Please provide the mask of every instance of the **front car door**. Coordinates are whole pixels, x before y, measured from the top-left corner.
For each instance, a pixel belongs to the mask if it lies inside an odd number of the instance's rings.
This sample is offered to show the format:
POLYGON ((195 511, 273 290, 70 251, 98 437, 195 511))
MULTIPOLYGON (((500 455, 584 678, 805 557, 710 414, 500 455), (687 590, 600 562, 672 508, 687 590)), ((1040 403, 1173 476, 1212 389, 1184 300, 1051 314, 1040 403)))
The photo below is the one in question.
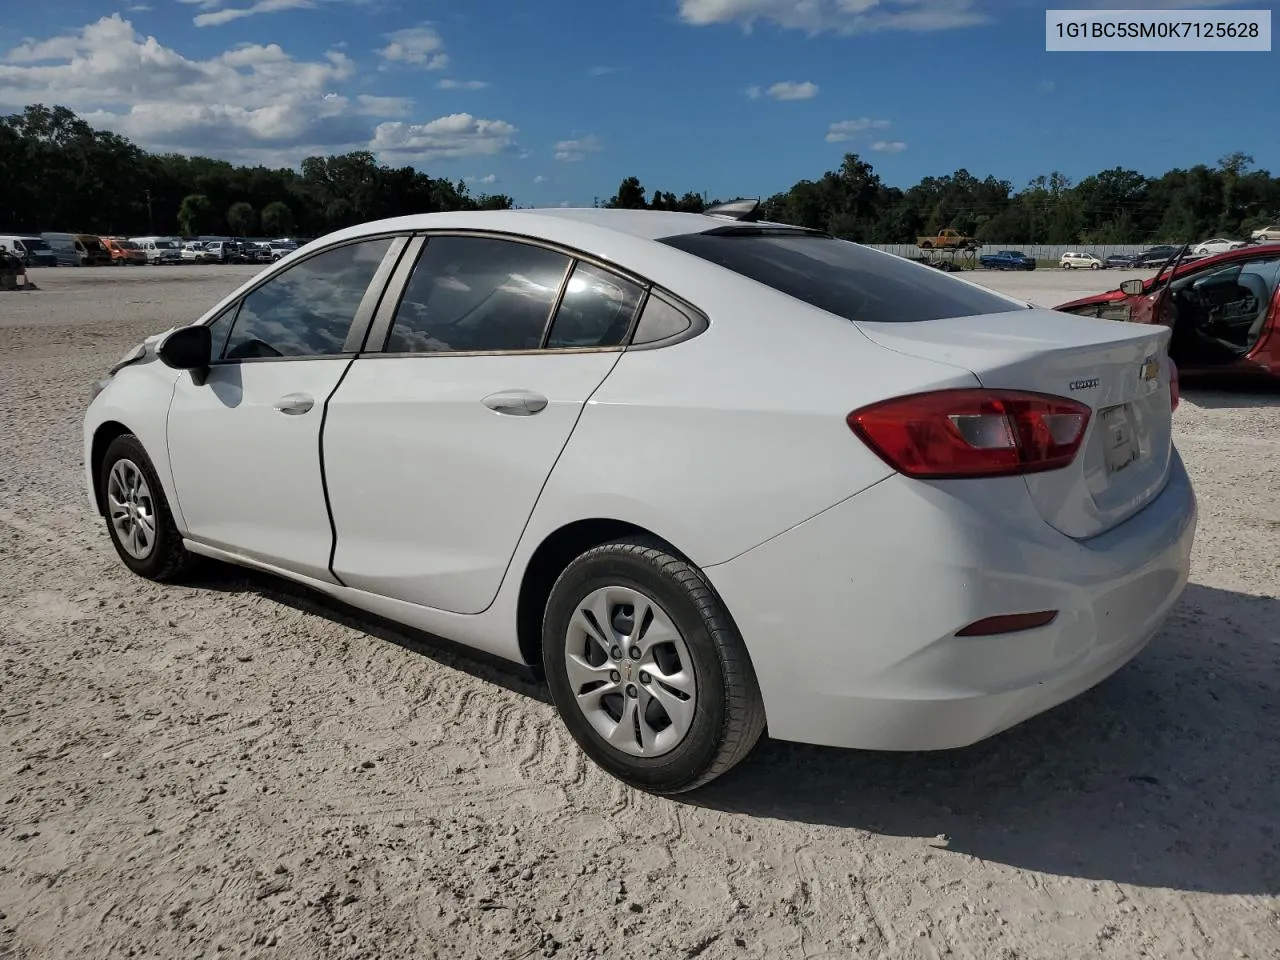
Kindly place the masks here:
POLYGON ((224 310, 212 322, 214 362, 203 384, 184 371, 177 381, 168 419, 168 447, 179 505, 191 539, 306 576, 329 581, 332 530, 325 501, 320 455, 320 438, 325 404, 360 347, 372 314, 405 238, 382 237, 350 242, 323 251, 274 274, 224 310))
POLYGON ((551 247, 492 236, 435 234, 405 256, 398 274, 407 276, 399 305, 390 291, 369 336, 370 351, 357 359, 330 401, 324 436, 325 471, 336 536, 333 571, 348 587, 465 615, 481 612, 493 601, 535 503, 587 400, 614 367, 645 292, 640 283, 551 247))

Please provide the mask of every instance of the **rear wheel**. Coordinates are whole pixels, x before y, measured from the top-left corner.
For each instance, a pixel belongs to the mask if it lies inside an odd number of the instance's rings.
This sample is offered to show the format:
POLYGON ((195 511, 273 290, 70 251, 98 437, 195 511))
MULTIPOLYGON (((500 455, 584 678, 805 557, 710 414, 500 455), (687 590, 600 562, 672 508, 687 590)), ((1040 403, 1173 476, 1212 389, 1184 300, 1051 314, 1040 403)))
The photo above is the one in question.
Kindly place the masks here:
POLYGON ((195 559, 184 547, 154 467, 140 441, 132 434, 124 434, 112 440, 106 451, 99 475, 99 487, 111 539, 121 560, 136 574, 157 581, 169 581, 181 577, 193 567, 195 559))
POLYGON ((727 611, 699 570, 656 538, 618 540, 591 549, 569 564, 552 588, 543 623, 543 662, 553 701, 570 733, 592 760, 618 779, 641 789, 668 794, 694 789, 725 773, 747 755, 764 731, 765 715, 757 683, 745 646, 727 611))

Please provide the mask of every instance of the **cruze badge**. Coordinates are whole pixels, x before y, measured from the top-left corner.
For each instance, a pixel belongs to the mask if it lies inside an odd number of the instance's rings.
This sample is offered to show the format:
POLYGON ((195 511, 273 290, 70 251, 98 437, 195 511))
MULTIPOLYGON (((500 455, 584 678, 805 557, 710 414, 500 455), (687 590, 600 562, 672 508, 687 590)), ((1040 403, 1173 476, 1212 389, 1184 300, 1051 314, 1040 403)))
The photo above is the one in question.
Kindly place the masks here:
POLYGON ((1099 386, 1100 378, 1094 377, 1095 378, 1080 379, 1074 380, 1069 383, 1069 389, 1073 391, 1089 389, 1099 386))

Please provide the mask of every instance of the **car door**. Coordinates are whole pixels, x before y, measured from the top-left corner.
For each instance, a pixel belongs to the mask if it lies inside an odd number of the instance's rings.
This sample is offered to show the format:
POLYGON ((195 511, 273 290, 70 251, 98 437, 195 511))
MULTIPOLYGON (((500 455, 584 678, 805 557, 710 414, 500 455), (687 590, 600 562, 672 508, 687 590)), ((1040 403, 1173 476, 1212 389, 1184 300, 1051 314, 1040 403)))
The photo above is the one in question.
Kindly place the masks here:
POLYGON ((378 237, 334 246, 272 275, 211 320, 214 360, 205 378, 179 375, 168 415, 168 448, 179 506, 191 539, 310 577, 331 581, 332 530, 325 500, 319 454, 324 405, 360 347, 374 308, 406 238, 378 237))
POLYGON ((538 497, 587 400, 612 370, 645 291, 638 282, 544 245, 491 236, 434 235, 402 260, 403 297, 397 304, 389 293, 369 336, 370 350, 357 359, 330 401, 324 434, 325 471, 336 536, 333 571, 349 587, 465 615, 483 611, 493 600, 538 497))

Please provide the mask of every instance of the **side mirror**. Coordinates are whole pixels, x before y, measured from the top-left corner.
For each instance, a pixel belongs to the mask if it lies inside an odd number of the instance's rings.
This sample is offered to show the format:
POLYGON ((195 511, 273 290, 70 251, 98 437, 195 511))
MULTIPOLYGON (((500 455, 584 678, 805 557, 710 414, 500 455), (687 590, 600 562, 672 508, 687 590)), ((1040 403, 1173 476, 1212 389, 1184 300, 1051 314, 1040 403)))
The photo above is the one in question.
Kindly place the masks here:
POLYGON ((198 385, 203 385, 211 361, 212 341, 210 328, 206 325, 197 325, 180 328, 169 335, 160 345, 157 352, 159 359, 171 368, 190 371, 194 382, 198 385))
POLYGON ((1119 286, 1119 290, 1123 293, 1130 296, 1139 295, 1144 292, 1144 282, 1140 279, 1130 279, 1122 282, 1119 286))

